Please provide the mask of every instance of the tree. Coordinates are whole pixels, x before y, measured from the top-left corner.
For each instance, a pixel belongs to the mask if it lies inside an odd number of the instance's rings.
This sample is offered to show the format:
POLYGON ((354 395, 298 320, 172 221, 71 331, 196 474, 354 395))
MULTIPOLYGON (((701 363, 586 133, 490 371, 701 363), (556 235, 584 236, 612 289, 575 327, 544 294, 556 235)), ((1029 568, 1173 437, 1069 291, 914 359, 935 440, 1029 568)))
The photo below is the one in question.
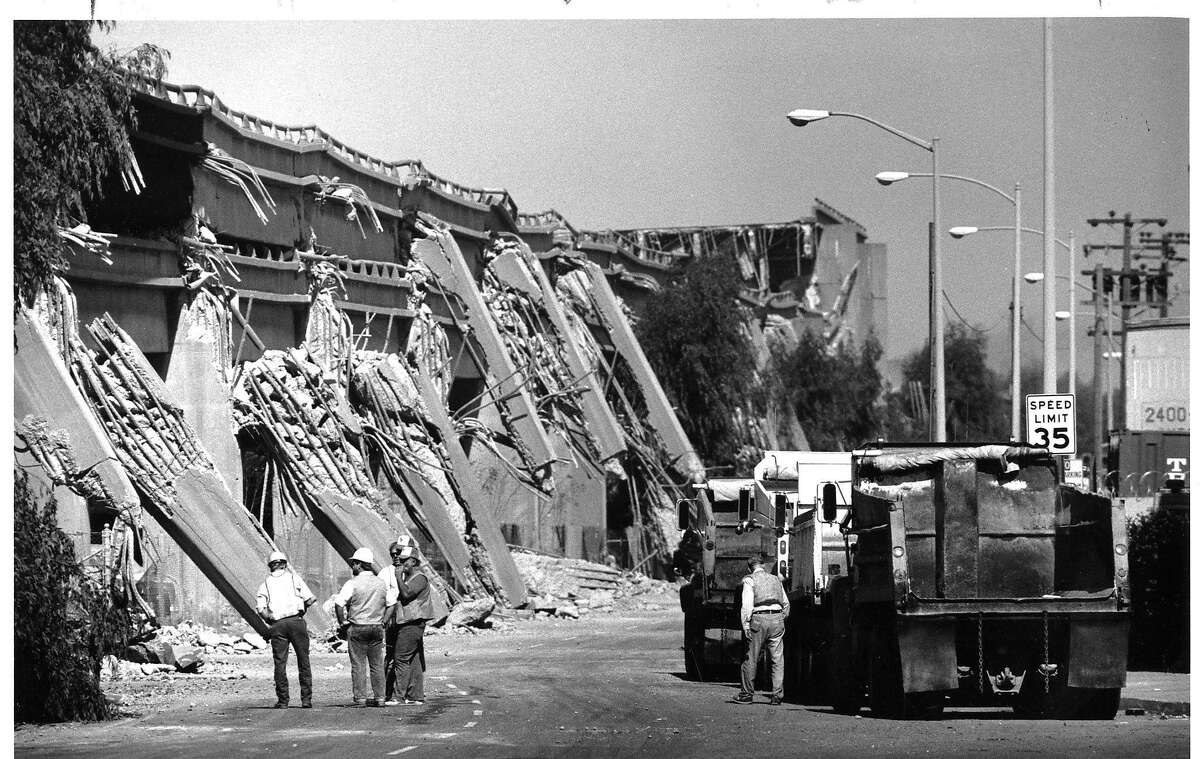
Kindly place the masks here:
POLYGON ((789 354, 775 356, 780 381, 814 450, 847 450, 877 436, 881 424, 879 399, 883 384, 877 365, 883 349, 872 336, 859 350, 849 341, 831 349, 819 335, 805 331, 800 337, 798 347, 789 354))
MULTIPOLYGON (((85 220, 84 201, 98 198, 108 174, 127 165, 132 154, 128 133, 135 123, 127 72, 113 57, 102 54, 89 40, 94 23, 86 21, 14 22, 14 71, 13 94, 14 134, 14 303, 29 305, 65 264, 57 226, 85 220)), ((126 60, 143 69, 152 66, 153 46, 140 48, 126 60)))
MULTIPOLYGON (((986 364, 986 343, 982 332, 970 333, 960 325, 952 325, 947 329, 944 347, 945 363, 947 436, 950 441, 1008 440, 1010 431, 1010 409, 1004 381, 986 364)), ((928 439, 927 426, 904 409, 903 393, 894 393, 889 400, 888 437, 895 439, 928 439)), ((927 344, 903 361, 902 372, 905 383, 918 383, 927 392, 930 385, 930 350, 927 344)))
POLYGON ((714 256, 689 260, 649 302, 637 325, 637 336, 650 363, 675 407, 681 423, 707 465, 732 464, 743 441, 735 422, 737 408, 748 414, 760 403, 763 391, 755 373, 755 353, 745 327, 750 314, 738 303, 740 277, 732 258, 714 256))

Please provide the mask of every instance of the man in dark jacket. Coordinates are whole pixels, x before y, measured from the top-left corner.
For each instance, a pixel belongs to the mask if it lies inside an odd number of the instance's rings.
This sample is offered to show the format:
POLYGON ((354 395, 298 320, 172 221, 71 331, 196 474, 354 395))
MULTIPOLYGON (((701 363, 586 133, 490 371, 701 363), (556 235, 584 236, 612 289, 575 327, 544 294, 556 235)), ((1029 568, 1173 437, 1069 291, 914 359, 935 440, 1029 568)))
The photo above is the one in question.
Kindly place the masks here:
POLYGON ((419 570, 419 558, 416 545, 393 544, 391 551, 394 565, 387 570, 393 574, 398 597, 393 618, 390 622, 387 633, 389 661, 387 668, 387 705, 415 705, 424 703, 424 680, 425 662, 423 639, 426 623, 435 618, 428 578, 419 570))

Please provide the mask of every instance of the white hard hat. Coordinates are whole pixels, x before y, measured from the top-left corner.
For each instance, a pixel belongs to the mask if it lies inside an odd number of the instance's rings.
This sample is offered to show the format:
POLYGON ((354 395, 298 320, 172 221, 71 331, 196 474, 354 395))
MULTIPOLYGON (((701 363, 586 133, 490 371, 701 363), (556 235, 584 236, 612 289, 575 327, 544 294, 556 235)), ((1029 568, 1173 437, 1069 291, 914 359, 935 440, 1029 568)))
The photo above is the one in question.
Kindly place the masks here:
POLYGON ((277 561, 287 561, 287 558, 285 554, 279 551, 273 551, 269 556, 267 561, 268 565, 277 561))
POLYGON ((373 553, 369 548, 363 547, 355 551, 350 561, 358 561, 367 564, 374 564, 374 558, 373 553))
POLYGON ((411 546, 411 547, 419 549, 419 545, 415 538, 410 535, 400 535, 395 542, 402 548, 411 546))
POLYGON ((417 550, 415 545, 411 545, 402 547, 399 554, 400 558, 403 560, 417 556, 417 550))

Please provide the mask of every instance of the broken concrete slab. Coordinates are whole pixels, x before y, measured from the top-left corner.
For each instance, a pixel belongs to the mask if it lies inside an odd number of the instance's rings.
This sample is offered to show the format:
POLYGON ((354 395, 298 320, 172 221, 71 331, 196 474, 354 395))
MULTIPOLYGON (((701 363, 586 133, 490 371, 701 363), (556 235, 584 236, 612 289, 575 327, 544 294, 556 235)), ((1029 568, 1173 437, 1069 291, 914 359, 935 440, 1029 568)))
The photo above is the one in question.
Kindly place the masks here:
POLYGON ((495 607, 495 601, 489 597, 479 599, 463 601, 453 607, 447 619, 447 627, 460 627, 477 626, 489 616, 495 607))

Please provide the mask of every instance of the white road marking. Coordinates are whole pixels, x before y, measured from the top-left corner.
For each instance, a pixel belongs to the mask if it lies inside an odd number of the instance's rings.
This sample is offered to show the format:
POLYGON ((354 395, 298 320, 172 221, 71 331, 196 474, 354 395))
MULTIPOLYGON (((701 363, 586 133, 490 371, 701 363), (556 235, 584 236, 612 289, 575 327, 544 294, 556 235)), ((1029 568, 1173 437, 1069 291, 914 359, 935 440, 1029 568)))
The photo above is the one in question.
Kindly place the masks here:
POLYGON ((478 710, 473 710, 473 716, 480 716, 483 714, 483 710, 476 709, 478 710))
POLYGON ((471 703, 476 704, 481 704, 481 701, 477 699, 473 700, 472 699, 471 703))
POLYGON ((398 755, 412 750, 418 747, 415 746, 409 746, 389 752, 387 755, 392 756, 398 755))
POLYGON ((470 722, 465 723, 464 728, 471 728, 477 725, 477 721, 470 721, 470 722))
POLYGON ((458 689, 458 686, 452 683, 447 683, 447 687, 451 689, 458 689))

